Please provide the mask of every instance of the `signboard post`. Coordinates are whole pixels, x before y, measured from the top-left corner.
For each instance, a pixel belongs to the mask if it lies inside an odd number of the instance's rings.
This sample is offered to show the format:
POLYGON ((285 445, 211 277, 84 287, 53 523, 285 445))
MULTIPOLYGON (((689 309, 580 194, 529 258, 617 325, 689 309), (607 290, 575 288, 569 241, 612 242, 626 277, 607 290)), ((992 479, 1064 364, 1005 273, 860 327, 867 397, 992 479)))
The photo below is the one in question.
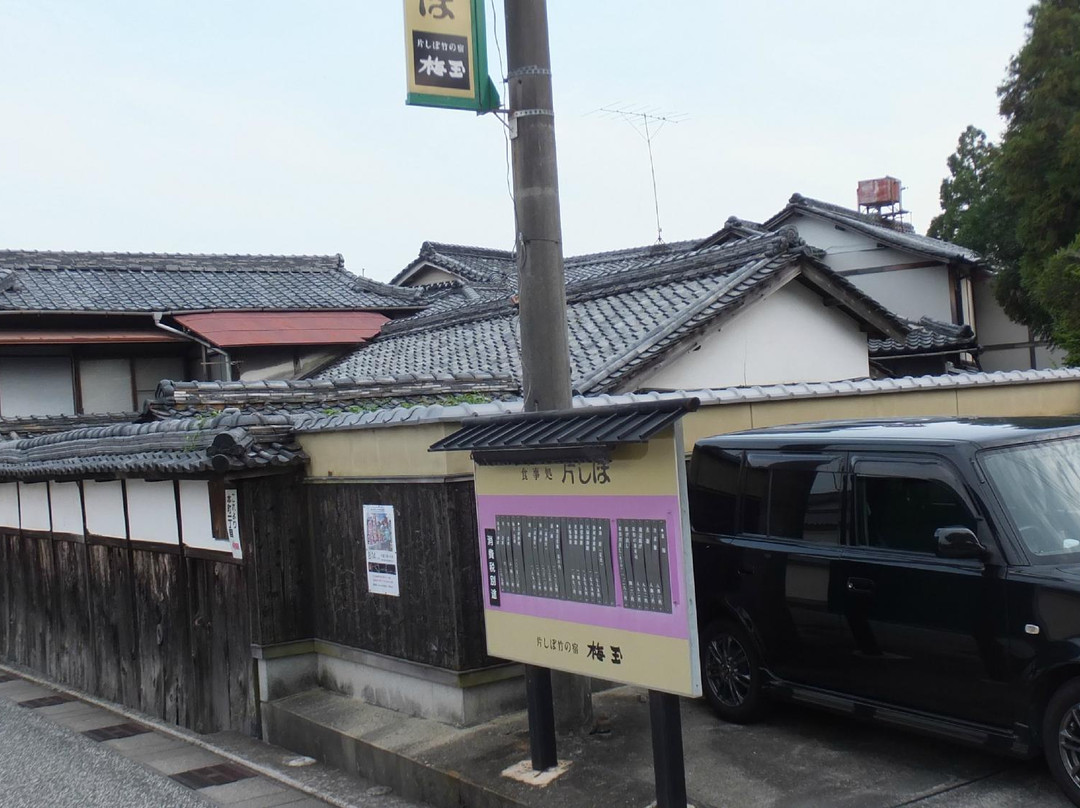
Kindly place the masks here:
POLYGON ((408 94, 406 104, 472 110, 481 113, 499 108, 498 92, 488 76, 486 50, 486 33, 483 0, 405 0, 406 54, 408 94))
POLYGON ((664 410, 642 406, 529 414, 490 421, 490 441, 506 441, 515 426, 549 436, 545 441, 522 441, 523 448, 486 443, 481 426, 467 427, 431 448, 474 450, 479 552, 482 565, 487 649, 492 655, 531 665, 648 688, 659 808, 686 804, 678 696, 701 696, 701 683, 682 433, 678 418, 698 405, 694 399, 664 410), (610 438, 620 419, 650 424, 625 441, 610 438), (581 438, 590 420, 602 417, 595 444, 581 438), (559 435, 572 436, 576 445, 561 445, 559 435))

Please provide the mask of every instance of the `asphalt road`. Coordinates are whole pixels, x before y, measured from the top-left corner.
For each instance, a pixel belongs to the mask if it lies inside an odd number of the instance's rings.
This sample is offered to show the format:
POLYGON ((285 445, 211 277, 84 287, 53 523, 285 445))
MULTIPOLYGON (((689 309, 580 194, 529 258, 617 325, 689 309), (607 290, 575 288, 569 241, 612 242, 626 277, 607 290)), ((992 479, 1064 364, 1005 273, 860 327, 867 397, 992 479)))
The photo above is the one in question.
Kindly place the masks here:
POLYGON ((732 808, 956 808, 1073 808, 1052 779, 1042 759, 1023 761, 892 728, 863 723, 847 717, 790 704, 777 704, 766 721, 745 727, 717 721, 703 701, 684 702, 683 710, 687 763, 703 803, 732 808))
POLYGON ((203 808, 215 804, 204 799, 195 792, 49 720, 45 717, 0 698, 0 808, 93 808, 100 806, 135 808, 203 808))

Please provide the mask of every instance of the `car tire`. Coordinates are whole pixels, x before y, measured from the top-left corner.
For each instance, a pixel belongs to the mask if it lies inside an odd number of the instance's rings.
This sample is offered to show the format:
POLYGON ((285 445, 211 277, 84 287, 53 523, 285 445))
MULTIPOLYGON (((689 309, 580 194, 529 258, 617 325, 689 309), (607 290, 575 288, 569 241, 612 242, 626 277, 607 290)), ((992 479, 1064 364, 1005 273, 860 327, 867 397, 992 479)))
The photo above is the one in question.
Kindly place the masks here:
POLYGON ((701 636, 701 661, 703 690, 707 701, 718 716, 728 722, 743 724, 759 720, 765 711, 761 690, 762 676, 758 654, 749 635, 735 623, 727 620, 719 620, 708 625, 701 636))
POLYGON ((1043 718, 1042 737, 1044 754, 1051 773, 1056 782, 1073 804, 1080 807, 1080 678, 1074 678, 1061 685, 1048 702, 1043 718))

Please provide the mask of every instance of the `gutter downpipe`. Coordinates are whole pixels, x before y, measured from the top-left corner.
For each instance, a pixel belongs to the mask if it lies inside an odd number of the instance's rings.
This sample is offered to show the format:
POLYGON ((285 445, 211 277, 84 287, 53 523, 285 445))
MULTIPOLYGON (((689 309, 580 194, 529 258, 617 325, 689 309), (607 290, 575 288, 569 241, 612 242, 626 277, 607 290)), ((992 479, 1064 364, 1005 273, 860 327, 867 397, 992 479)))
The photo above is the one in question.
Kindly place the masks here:
POLYGON ((224 381, 233 381, 231 360, 228 353, 224 350, 214 345, 191 334, 164 324, 161 321, 163 314, 162 312, 153 312, 152 316, 155 326, 160 329, 198 344, 205 349, 213 352, 223 357, 225 361, 225 377, 224 381))

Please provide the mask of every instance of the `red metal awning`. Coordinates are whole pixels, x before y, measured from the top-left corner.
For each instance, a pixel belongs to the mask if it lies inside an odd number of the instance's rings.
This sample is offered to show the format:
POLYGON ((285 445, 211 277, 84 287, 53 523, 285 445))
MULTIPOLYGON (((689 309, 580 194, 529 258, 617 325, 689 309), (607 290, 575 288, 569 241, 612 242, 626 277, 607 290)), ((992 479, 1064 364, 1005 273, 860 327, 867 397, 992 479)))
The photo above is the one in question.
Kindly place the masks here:
POLYGON ((375 312, 347 312, 310 311, 306 312, 222 312, 179 315, 174 317, 176 322, 221 348, 284 345, 333 345, 361 343, 376 335, 389 318, 375 312))
POLYGON ((57 329, 46 330, 38 329, 2 329, 0 333, 0 345, 44 345, 67 344, 124 343, 157 343, 186 342, 183 338, 158 329, 141 330, 133 329, 102 329, 92 330, 70 329, 61 330, 57 329))

